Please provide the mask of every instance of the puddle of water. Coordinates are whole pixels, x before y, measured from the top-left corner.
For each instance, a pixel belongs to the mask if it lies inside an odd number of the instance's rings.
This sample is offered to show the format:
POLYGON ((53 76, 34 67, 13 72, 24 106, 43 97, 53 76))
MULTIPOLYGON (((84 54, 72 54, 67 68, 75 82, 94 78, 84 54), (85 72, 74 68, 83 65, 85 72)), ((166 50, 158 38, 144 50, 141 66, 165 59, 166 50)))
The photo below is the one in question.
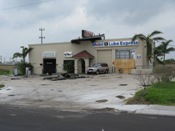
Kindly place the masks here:
POLYGON ((129 84, 119 84, 119 86, 127 86, 129 84))
POLYGON ((115 96, 120 99, 125 99, 125 97, 121 95, 117 95, 119 96, 115 96))
POLYGON ((89 85, 92 86, 98 86, 96 85, 89 85))
POLYGON ((16 96, 13 94, 9 94, 11 95, 7 95, 10 96, 16 96))
POLYGON ((41 86, 47 86, 51 84, 49 84, 41 84, 41 86))
POLYGON ((102 100, 98 100, 95 102, 102 103, 107 102, 109 100, 103 99, 102 100))
POLYGON ((117 76, 114 78, 124 78, 121 76, 117 76))

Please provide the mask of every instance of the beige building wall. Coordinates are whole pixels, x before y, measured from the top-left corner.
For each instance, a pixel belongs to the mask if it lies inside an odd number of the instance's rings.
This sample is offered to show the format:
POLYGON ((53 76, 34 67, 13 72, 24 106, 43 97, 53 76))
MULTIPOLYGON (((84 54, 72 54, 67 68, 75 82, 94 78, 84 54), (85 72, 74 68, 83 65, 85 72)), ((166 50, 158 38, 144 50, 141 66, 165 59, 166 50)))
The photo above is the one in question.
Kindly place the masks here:
MULTIPOLYGON (((29 53, 29 61, 34 67, 34 71, 36 74, 40 74, 42 73, 43 55, 44 52, 48 52, 52 51, 56 52, 56 64, 57 72, 62 72, 63 70, 63 61, 66 60, 74 60, 74 58, 68 58, 64 57, 64 52, 72 52, 73 54, 74 55, 84 50, 86 50, 93 55, 95 54, 95 49, 93 49, 90 42, 84 42, 80 44, 73 44, 69 42, 67 43, 56 43, 40 44, 33 44, 28 46, 34 49, 29 53)), ((89 64, 88 66, 90 66, 89 64)))
MULTIPOLYGON (((146 49, 144 46, 144 45, 140 40, 138 45, 126 46, 118 46, 98 47, 94 47, 92 46, 92 42, 88 41, 84 41, 79 44, 74 44, 70 42, 51 43, 41 44, 29 44, 29 48, 30 47, 34 49, 29 53, 29 61, 34 67, 34 73, 37 74, 42 74, 43 62, 43 53, 46 52, 55 52, 56 66, 57 72, 62 72, 63 70, 63 61, 66 60, 74 60, 77 62, 78 60, 73 59, 75 58, 67 58, 64 56, 64 52, 72 52, 72 55, 74 55, 84 50, 88 51, 88 52, 94 56, 94 59, 90 60, 88 64, 87 65, 87 60, 85 60, 86 64, 86 68, 94 63, 98 62, 98 51, 107 50, 111 50, 111 62, 108 62, 110 68, 110 72, 112 72, 113 64, 114 59, 115 61, 115 55, 116 49, 118 50, 131 49, 135 50, 135 54, 136 68, 143 68, 146 64, 146 57, 145 52, 146 54, 146 49)), ((126 38, 124 39, 110 39, 95 41, 98 42, 104 42, 123 41, 131 41, 131 39, 130 38, 126 38)), ((75 67, 76 70, 78 70, 78 67, 75 67)), ((77 64, 74 65, 77 66, 77 64)))

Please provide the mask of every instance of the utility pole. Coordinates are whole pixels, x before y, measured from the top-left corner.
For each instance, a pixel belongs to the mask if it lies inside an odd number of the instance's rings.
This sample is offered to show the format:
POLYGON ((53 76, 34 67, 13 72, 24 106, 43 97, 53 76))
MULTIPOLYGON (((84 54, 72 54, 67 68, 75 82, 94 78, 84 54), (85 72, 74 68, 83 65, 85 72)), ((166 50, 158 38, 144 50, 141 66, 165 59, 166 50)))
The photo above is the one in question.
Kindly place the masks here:
POLYGON ((0 56, 0 64, 2 64, 2 56, 0 56))
POLYGON ((45 29, 43 28, 39 28, 39 31, 41 31, 41 36, 38 38, 41 39, 41 45, 43 43, 43 39, 44 39, 46 38, 42 36, 44 35, 42 34, 44 30, 45 32, 45 29))

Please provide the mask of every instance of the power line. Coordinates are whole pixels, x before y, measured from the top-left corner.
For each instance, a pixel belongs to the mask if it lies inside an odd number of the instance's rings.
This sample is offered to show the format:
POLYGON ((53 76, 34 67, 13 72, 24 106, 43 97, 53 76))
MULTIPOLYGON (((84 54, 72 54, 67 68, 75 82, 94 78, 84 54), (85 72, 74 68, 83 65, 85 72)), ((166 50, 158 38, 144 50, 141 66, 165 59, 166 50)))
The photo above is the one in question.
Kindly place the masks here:
POLYGON ((18 8, 22 8, 23 7, 37 5, 42 3, 46 3, 51 2, 56 0, 48 0, 50 1, 37 2, 29 4, 20 5, 12 7, 6 8, 4 8, 0 9, 1 10, 8 10, 18 8))

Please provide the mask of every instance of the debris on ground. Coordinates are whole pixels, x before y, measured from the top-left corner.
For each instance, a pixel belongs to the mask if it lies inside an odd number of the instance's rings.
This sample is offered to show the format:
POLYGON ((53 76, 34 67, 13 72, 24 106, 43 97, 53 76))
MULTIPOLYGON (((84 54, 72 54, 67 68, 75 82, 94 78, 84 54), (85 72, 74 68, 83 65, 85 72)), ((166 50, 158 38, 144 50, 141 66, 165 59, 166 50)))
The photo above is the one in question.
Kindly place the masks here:
POLYGON ((52 81, 61 80, 71 79, 84 78, 88 78, 85 76, 79 76, 79 74, 69 73, 60 73, 56 75, 47 76, 42 79, 46 80, 50 80, 52 81))
POLYGON ((114 108, 106 107, 107 108, 94 109, 90 110, 93 111, 95 111, 100 112, 98 111, 106 112, 110 111, 114 112, 115 111, 119 111, 114 108))
POLYGON ((20 80, 22 78, 20 77, 12 77, 11 80, 20 80))

